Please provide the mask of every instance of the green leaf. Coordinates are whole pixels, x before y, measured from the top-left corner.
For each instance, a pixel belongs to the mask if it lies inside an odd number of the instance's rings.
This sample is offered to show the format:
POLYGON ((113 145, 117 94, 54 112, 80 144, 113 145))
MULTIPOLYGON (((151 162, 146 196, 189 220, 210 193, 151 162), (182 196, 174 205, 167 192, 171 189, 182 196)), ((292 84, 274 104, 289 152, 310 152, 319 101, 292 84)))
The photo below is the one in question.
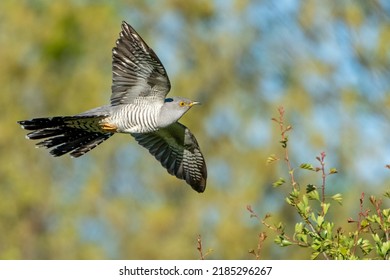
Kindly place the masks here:
POLYGON ((381 247, 381 252, 383 256, 386 256, 390 251, 390 241, 387 241, 383 243, 381 247))
POLYGON ((316 221, 318 226, 321 227, 324 221, 324 217, 321 215, 318 216, 316 221))
POLYGON ((317 256, 321 253, 316 251, 312 253, 310 258, 312 259, 310 260, 313 260, 317 258, 317 256))
POLYGON ((380 244, 381 242, 381 240, 378 234, 372 234, 372 236, 374 240, 377 244, 380 244))
POLYGON ((299 201, 301 202, 297 203, 296 207, 297 207, 299 212, 301 215, 305 215, 306 211, 306 207, 304 203, 305 202, 299 201))
POLYGON ((274 162, 279 160, 279 158, 278 158, 273 154, 271 155, 267 158, 267 162, 266 160, 267 165, 270 164, 274 163, 274 162))
MULTIPOLYGON (((332 243, 332 232, 330 232, 326 229, 322 231, 321 234, 322 237, 328 240, 332 243)), ((324 222, 321 228, 324 229, 322 228, 327 228, 327 223, 324 222)), ((329 244, 330 249, 332 246, 333 248, 332 244, 329 244)))
POLYGON ((284 235, 278 235, 274 240, 274 242, 282 247, 288 246, 293 244, 293 243, 287 240, 286 240, 284 235))
POLYGON ((300 168, 312 171, 315 171, 315 168, 310 164, 306 163, 302 163, 300 166, 300 168))
POLYGON ((305 243, 305 245, 301 244, 299 245, 304 247, 308 246, 306 245, 307 243, 307 235, 305 234, 299 233, 301 234, 297 234, 296 237, 296 239, 301 242, 305 243))
POLYGON ((367 223, 371 222, 374 223, 375 222, 374 218, 370 217, 372 216, 367 216, 365 220, 366 220, 367 223))
POLYGON ((309 193, 315 190, 316 190, 316 186, 312 184, 308 184, 306 187, 306 193, 309 193))
POLYGON ((330 233, 332 233, 334 227, 334 223, 332 222, 328 222, 326 225, 326 230, 330 233))
POLYGON ((313 211, 311 214, 311 219, 312 221, 316 221, 317 220, 315 215, 313 211))
POLYGON ((294 200, 289 197, 287 197, 285 198, 286 202, 290 205, 293 205, 294 207, 295 203, 294 200))
POLYGON ((322 242, 322 247, 325 248, 330 249, 332 245, 332 240, 326 239, 322 242))
POLYGON ((285 225, 281 222, 279 222, 276 226, 277 229, 284 232, 285 225))
POLYGON ((285 247, 288 246, 292 245, 293 243, 285 239, 283 240, 282 241, 281 246, 285 247))
POLYGON ((280 141, 280 143, 281 143, 283 148, 287 148, 288 137, 286 135, 284 139, 285 140, 280 141))
POLYGON ((281 244, 283 240, 282 236, 279 235, 277 236, 276 237, 274 240, 275 243, 279 245, 281 245, 281 244))
POLYGON ((339 193, 336 194, 331 197, 334 201, 335 201, 341 205, 342 203, 342 195, 339 193))
POLYGON ((273 187, 278 187, 284 184, 285 182, 285 180, 283 178, 279 178, 276 182, 273 183, 273 187))
POLYGON ((369 254, 372 250, 373 248, 368 240, 364 239, 360 242, 362 243, 359 245, 361 249, 365 255, 369 254))
POLYGON ((381 221, 379 216, 375 214, 376 215, 373 215, 371 216, 376 223, 381 224, 381 221))
POLYGON ((295 189, 293 190, 292 191, 289 195, 294 198, 298 198, 299 196, 299 191, 295 189))
POLYGON ((312 249, 316 251, 320 252, 321 244, 321 242, 317 240, 314 240, 311 246, 312 249))
POLYGON ((297 233, 297 234, 302 232, 303 228, 303 223, 296 223, 295 228, 295 233, 297 233))
POLYGON ((309 193, 307 195, 310 200, 315 200, 320 201, 320 197, 318 191, 316 190, 314 190, 309 193))
POLYGON ((331 168, 329 172, 329 174, 334 174, 338 173, 337 169, 335 168, 331 168))
POLYGON ((326 215, 330 207, 330 203, 321 203, 321 206, 323 210, 323 214, 326 215))

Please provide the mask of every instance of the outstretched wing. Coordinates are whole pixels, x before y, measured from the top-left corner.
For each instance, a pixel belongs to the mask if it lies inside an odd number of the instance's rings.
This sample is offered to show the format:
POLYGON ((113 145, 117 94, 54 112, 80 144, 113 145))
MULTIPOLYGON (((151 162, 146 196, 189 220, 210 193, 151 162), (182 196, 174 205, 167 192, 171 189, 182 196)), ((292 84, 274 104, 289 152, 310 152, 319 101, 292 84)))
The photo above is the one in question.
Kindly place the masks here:
POLYGON ((154 132, 143 134, 132 134, 138 143, 149 150, 149 151, 167 170, 171 174, 176 176, 177 178, 185 180, 192 188, 198 192, 204 192, 206 187, 207 171, 205 161, 198 144, 194 136, 187 127, 179 123, 174 123, 174 124, 154 132))
POLYGON ((113 76, 111 102, 112 105, 127 104, 136 102, 143 99, 149 100, 146 102, 163 102, 170 89, 170 82, 165 69, 157 56, 152 49, 148 46, 134 29, 123 20, 119 39, 116 42, 116 46, 112 49, 113 57, 112 68, 113 76))

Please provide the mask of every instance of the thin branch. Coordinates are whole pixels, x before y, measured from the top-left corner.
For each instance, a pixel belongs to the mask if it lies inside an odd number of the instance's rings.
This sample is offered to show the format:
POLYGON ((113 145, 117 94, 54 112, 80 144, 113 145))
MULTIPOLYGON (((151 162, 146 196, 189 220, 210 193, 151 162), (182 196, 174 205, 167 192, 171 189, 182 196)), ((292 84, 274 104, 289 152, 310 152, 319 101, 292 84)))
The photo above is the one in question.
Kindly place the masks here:
POLYGON ((362 230, 361 227, 362 218, 366 217, 366 215, 363 210, 364 197, 365 195, 363 191, 359 200, 360 210, 358 215, 357 228, 357 233, 354 238, 354 246, 352 252, 353 255, 355 255, 356 251, 359 234, 361 231, 362 230))
POLYGON ((204 260, 204 256, 202 248, 202 243, 201 236, 202 235, 198 234, 197 239, 197 249, 199 252, 201 261, 202 260, 204 260))
POLYGON ((289 156, 287 145, 288 139, 287 132, 291 130, 293 126, 289 125, 288 124, 285 128, 284 121, 284 115, 285 111, 283 107, 282 106, 278 107, 279 117, 278 119, 274 118, 272 118, 272 120, 278 123, 280 128, 281 134, 281 139, 280 143, 282 144, 282 148, 284 149, 284 159, 287 165, 291 182, 293 189, 296 189, 297 184, 294 177, 294 169, 293 169, 290 161, 289 156))
POLYGON ((317 157, 317 159, 320 163, 321 167, 320 169, 322 174, 322 185, 321 187, 322 191, 322 195, 321 199, 322 203, 322 215, 324 215, 325 194, 326 180, 326 175, 327 177, 325 170, 325 161, 324 161, 326 156, 325 152, 321 152, 320 157, 317 157))
POLYGON ((382 200, 380 199, 377 200, 374 196, 370 196, 370 201, 374 206, 376 210, 377 216, 379 217, 380 221, 380 225, 385 234, 386 238, 386 241, 389 241, 389 229, 386 229, 386 227, 384 221, 383 216, 381 212, 381 208, 382 200))
POLYGON ((249 251, 249 253, 253 254, 255 256, 256 260, 260 260, 260 256, 262 248, 264 242, 267 237, 266 233, 264 232, 260 232, 258 236, 258 241, 257 248, 258 249, 249 251))

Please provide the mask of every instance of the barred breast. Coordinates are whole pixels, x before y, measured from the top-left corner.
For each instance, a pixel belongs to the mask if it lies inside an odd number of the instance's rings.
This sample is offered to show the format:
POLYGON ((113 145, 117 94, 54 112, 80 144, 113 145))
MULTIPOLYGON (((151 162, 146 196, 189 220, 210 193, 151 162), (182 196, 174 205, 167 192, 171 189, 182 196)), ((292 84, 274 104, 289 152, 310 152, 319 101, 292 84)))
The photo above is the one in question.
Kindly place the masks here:
POLYGON ((107 121, 117 127, 117 132, 124 133, 145 133, 152 132, 158 130, 158 122, 157 118, 158 118, 161 107, 157 104, 154 106, 149 106, 152 104, 127 104, 125 105, 115 106, 110 116, 106 121, 107 121))

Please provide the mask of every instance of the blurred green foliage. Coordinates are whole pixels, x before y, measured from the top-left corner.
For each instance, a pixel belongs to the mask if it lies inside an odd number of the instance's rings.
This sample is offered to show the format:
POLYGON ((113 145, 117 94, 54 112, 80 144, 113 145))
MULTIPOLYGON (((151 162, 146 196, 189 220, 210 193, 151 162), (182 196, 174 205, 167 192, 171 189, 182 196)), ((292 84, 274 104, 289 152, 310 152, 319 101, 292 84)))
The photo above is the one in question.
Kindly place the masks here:
MULTIPOLYGON (((288 135, 292 127, 286 124, 284 119, 285 111, 283 107, 278 107, 279 117, 271 119, 280 127, 282 154, 280 158, 274 155, 269 158, 268 163, 275 163, 282 159, 279 163, 285 164, 288 170, 289 186, 288 191, 284 190, 286 203, 291 206, 291 211, 296 212, 297 221, 293 231, 291 221, 269 221, 272 215, 268 213, 262 218, 254 211, 251 205, 246 206, 250 216, 258 219, 261 224, 276 235, 273 241, 281 247, 297 246, 311 253, 311 259, 341 260, 376 259, 390 260, 390 208, 382 209, 383 198, 378 199, 372 195, 369 199, 370 204, 367 208, 364 191, 362 193, 359 202, 360 207, 359 212, 355 214, 356 218, 350 218, 343 223, 338 220, 327 220, 335 201, 342 206, 342 195, 338 193, 332 195, 327 192, 327 182, 331 176, 338 173, 337 169, 326 167, 326 153, 322 152, 316 158, 316 164, 303 163, 298 167, 318 174, 320 185, 307 184, 305 190, 295 178, 296 170, 289 159, 289 142, 288 135), (348 223, 353 223, 357 227, 350 231, 345 229, 348 223), (336 221, 338 227, 335 229, 336 221)), ((267 231, 260 232, 257 248, 249 251, 257 260, 261 258, 263 245, 267 237, 267 231)), ((286 181, 282 177, 272 185, 278 187, 282 186, 286 181)), ((383 195, 385 199, 390 197, 388 191, 383 195)), ((331 215, 333 219, 337 219, 337 215, 331 215)))
MULTIPOLYGON (((297 218, 271 186, 285 170, 277 165, 267 165, 267 158, 280 146, 278 131, 273 129, 271 119, 277 107, 282 104, 289 113, 285 116, 294 127, 292 134, 296 140, 290 146, 291 161, 296 164, 307 162, 319 151, 326 151, 331 166, 337 168, 338 174, 327 183, 330 192, 343 194, 343 207, 333 219, 343 222, 358 211, 360 192, 378 194, 388 187, 389 173, 384 166, 390 162, 389 106, 390 40, 390 8, 386 1, 277 1, 180 1, 176 0, 154 1, 48 1, 44 0, 24 1, 2 0, 0 4, 0 77, 1 90, 0 177, 0 259, 198 259, 197 238, 200 233, 204 251, 212 249, 207 259, 252 259, 247 250, 256 247, 260 225, 252 222, 245 206, 251 204, 260 215, 272 211, 274 219, 289 221, 294 225, 297 218), (208 185, 205 194, 197 194, 182 182, 171 176, 141 147, 128 135, 116 135, 80 159, 54 158, 46 151, 33 148, 33 143, 24 139, 25 131, 19 128, 15 121, 39 116, 72 115, 109 102, 111 82, 111 50, 118 36, 122 19, 130 23, 156 52, 166 67, 172 83, 172 94, 202 101, 203 106, 191 110, 182 120, 196 135, 207 161, 209 172, 208 185)), ((283 250, 270 242, 264 242, 261 258, 306 259, 311 255, 299 249, 283 250)), ((314 182, 309 174, 296 172, 299 182, 314 182)))

